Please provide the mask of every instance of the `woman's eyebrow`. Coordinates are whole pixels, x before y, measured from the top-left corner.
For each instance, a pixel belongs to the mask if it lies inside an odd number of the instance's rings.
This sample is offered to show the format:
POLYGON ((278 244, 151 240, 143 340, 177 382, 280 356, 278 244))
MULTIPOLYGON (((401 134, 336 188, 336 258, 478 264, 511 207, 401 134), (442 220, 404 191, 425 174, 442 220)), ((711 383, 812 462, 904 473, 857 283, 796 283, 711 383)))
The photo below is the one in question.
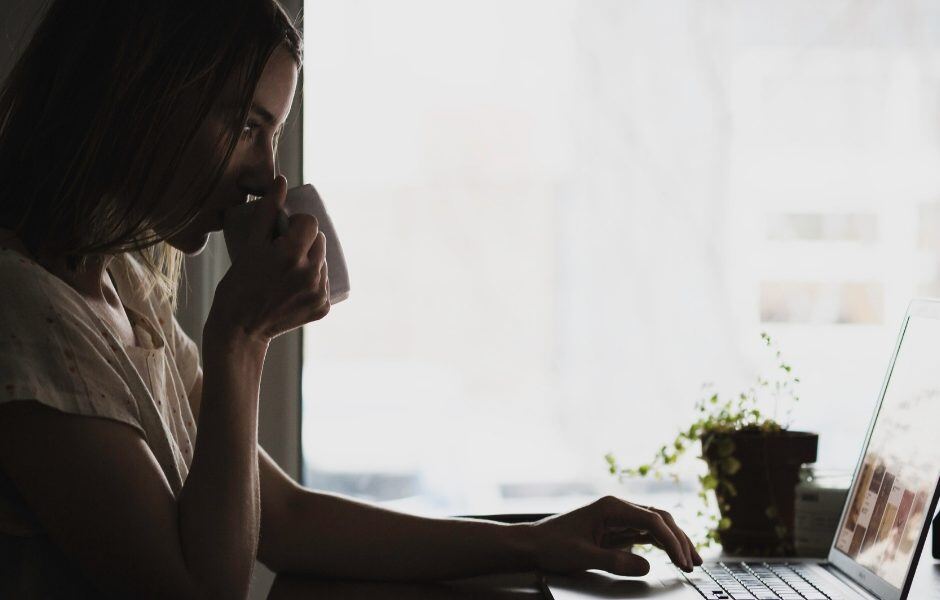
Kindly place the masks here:
POLYGON ((275 125, 276 121, 275 117, 271 112, 264 108, 253 103, 249 111, 256 113, 264 121, 269 125, 275 125))

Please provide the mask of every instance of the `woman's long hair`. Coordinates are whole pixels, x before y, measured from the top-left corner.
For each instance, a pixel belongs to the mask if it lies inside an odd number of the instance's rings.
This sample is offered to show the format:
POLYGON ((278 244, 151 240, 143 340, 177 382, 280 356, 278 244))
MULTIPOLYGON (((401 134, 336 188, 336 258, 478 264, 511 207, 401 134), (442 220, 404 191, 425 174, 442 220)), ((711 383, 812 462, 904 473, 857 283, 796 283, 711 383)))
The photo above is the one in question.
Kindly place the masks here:
POLYGON ((274 50, 282 44, 301 62, 302 41, 297 29, 275 0, 54 0, 0 91, 0 226, 13 230, 32 254, 66 258, 71 268, 83 268, 88 256, 136 252, 152 277, 153 284, 175 308, 183 255, 164 241, 191 223, 221 176, 231 156, 263 68, 274 50), (164 187, 180 170, 181 160, 196 138, 196 133, 212 111, 223 111, 228 126, 218 143, 218 154, 189 182, 184 195, 167 199, 164 187), (233 102, 218 103, 222 89, 234 89, 233 102))

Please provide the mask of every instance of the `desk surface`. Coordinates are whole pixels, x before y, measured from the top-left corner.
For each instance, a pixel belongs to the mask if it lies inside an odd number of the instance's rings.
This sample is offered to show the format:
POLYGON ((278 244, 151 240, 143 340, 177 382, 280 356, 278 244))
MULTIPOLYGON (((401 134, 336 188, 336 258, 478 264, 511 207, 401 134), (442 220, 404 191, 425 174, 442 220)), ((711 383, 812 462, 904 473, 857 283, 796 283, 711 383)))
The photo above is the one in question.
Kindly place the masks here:
POLYGON ((537 586, 537 575, 533 573, 482 577, 455 582, 426 584, 381 583, 339 581, 327 581, 293 575, 278 575, 267 600, 321 599, 376 600, 402 599, 406 600, 540 600, 544 597, 537 586))
POLYGON ((940 600, 940 561, 934 560, 930 554, 930 543, 929 539, 917 570, 909 597, 913 600, 940 600))
MULTIPOLYGON (((538 589, 536 575, 530 573, 510 575, 485 577, 450 583, 420 584, 372 583, 363 582, 329 581, 293 575, 278 575, 269 595, 269 600, 317 599, 380 600, 391 599, 412 600, 465 600, 534 600, 544 598, 538 589)), ((913 600, 940 600, 940 562, 935 561, 928 553, 921 558, 909 598, 913 600)))

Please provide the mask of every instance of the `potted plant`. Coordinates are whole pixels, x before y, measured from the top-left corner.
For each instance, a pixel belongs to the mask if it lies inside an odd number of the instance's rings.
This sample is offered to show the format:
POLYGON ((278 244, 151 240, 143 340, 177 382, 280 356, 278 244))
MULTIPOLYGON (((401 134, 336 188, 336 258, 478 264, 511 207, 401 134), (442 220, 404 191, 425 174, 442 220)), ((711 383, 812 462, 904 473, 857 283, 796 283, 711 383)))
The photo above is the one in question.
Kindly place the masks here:
POLYGON ((803 464, 816 462, 818 434, 789 430, 789 414, 798 398, 796 387, 799 381, 768 334, 762 332, 761 339, 774 355, 777 365, 773 379, 757 378, 756 384, 732 397, 724 398, 709 384, 695 407, 696 419, 689 427, 680 431, 672 442, 662 446, 651 462, 634 467, 621 468, 612 453, 605 456, 610 473, 619 477, 661 477, 667 473, 674 479, 679 479, 674 466, 690 447, 700 444, 708 472, 698 477, 701 487, 698 495, 709 508, 709 493, 714 492, 720 516, 712 515, 706 543, 718 542, 727 553, 754 556, 792 555, 794 551, 793 537, 795 490, 803 464), (774 417, 782 401, 789 405, 783 423, 774 417), (770 402, 774 408, 774 416, 767 416, 762 408, 770 402))

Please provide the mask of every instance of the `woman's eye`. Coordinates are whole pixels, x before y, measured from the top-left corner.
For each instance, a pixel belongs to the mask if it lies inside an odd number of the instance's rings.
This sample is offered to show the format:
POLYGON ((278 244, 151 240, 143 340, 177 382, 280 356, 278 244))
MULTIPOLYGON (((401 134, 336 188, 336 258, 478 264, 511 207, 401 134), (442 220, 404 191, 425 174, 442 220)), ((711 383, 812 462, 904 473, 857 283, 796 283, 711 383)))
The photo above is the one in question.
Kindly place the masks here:
POLYGON ((242 127, 241 134, 242 139, 248 139, 252 137, 258 128, 257 124, 249 122, 242 127))

